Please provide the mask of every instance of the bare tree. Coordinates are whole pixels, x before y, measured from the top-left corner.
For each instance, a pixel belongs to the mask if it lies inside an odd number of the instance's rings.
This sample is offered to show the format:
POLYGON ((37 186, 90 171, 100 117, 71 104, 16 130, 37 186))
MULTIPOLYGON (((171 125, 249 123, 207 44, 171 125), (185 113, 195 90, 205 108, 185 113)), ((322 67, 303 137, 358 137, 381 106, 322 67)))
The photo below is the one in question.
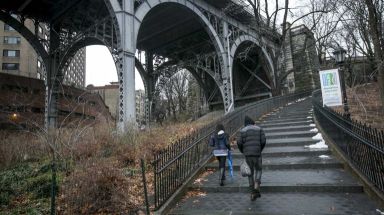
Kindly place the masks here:
MULTIPOLYGON (((270 35, 274 35, 275 39, 278 44, 278 48, 273 58, 274 67, 277 68, 274 75, 276 86, 273 86, 274 90, 274 94, 281 94, 281 87, 282 83, 289 74, 293 72, 293 70, 286 71, 284 67, 278 65, 284 62, 281 62, 285 55, 287 35, 291 28, 295 23, 304 19, 312 15, 319 14, 325 14, 330 12, 329 5, 327 8, 325 2, 322 7, 317 7, 312 10, 304 12, 296 17, 291 15, 293 10, 297 11, 297 8, 290 7, 290 0, 284 0, 283 4, 279 4, 279 0, 275 0, 274 6, 270 4, 271 2, 267 0, 260 2, 260 0, 247 0, 250 6, 252 7, 255 14, 255 19, 256 23, 260 25, 265 19, 265 27, 270 31, 270 35), (281 29, 277 24, 277 20, 282 20, 281 29), (267 17, 264 19, 262 17, 262 15, 267 17), (288 20, 289 18, 293 19, 289 22, 288 20), (261 9, 264 5, 264 11, 261 9), (277 33, 278 29, 281 32, 277 33)), ((315 20, 317 24, 320 21, 315 20)))
POLYGON ((375 58, 377 63, 378 81, 380 90, 382 105, 382 111, 384 111, 384 39, 383 22, 384 4, 384 0, 375 0, 377 1, 369 0, 364 0, 365 3, 368 10, 368 23, 370 35, 372 39, 375 54, 375 58))
POLYGON ((336 1, 333 2, 337 3, 337 6, 346 12, 342 13, 338 10, 339 15, 343 15, 342 24, 342 30, 336 33, 335 40, 332 42, 338 45, 346 47, 353 51, 360 53, 367 57, 370 62, 370 67, 377 75, 380 91, 380 95, 383 108, 384 106, 384 45, 383 24, 384 0, 358 0, 336 1))

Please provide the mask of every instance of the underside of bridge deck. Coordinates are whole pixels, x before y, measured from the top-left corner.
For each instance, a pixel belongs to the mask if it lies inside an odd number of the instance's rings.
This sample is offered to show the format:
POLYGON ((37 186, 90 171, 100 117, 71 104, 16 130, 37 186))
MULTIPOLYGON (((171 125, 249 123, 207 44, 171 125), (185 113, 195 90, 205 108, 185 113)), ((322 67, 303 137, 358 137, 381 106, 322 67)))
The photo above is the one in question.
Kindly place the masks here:
POLYGON ((196 0, 192 1, 118 0, 15 0, 0 2, 0 19, 4 21, 20 32, 28 32, 21 35, 29 37, 29 41, 43 59, 47 72, 47 86, 55 93, 55 84, 61 83, 65 68, 78 50, 88 45, 100 44, 108 47, 116 63, 120 87, 119 105, 119 122, 124 123, 135 117, 134 94, 134 68, 135 64, 142 76, 149 100, 156 85, 161 77, 167 78, 181 69, 188 69, 204 91, 206 101, 215 106, 224 107, 225 112, 231 112, 235 106, 234 101, 239 105, 262 98, 270 96, 271 82, 271 75, 274 71, 272 61, 274 42, 253 28, 249 28, 253 19, 253 11, 248 9, 243 0, 196 0), (42 40, 33 36, 37 31, 39 23, 44 23, 50 27, 50 39, 42 40), (32 19, 36 26, 35 32, 30 32, 23 28, 24 19, 32 19), (145 62, 137 58, 136 51, 145 52, 145 62), (235 55, 245 55, 243 60, 235 55), (249 51, 246 47, 254 47, 249 51))

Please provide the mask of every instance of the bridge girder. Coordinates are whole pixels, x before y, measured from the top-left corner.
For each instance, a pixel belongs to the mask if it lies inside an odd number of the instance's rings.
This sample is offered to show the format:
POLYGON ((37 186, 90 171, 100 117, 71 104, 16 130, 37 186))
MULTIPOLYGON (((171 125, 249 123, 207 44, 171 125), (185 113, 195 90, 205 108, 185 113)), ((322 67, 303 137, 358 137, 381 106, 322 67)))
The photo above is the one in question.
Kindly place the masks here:
MULTIPOLYGON (((200 25, 207 37, 203 36, 205 40, 198 47, 195 42, 196 37, 184 38, 180 37, 181 42, 174 45, 160 47, 176 56, 175 62, 184 62, 185 67, 193 66, 196 70, 201 70, 212 77, 220 91, 226 114, 234 109, 234 102, 232 69, 237 48, 245 41, 250 41, 260 46, 267 60, 271 75, 274 74, 273 53, 277 48, 275 41, 248 27, 240 21, 223 13, 220 9, 203 0, 143 0, 139 1, 127 0, 71 0, 60 0, 56 5, 43 0, 25 2, 20 0, 16 0, 11 3, 0 3, 0 9, 13 13, 18 13, 26 17, 58 26, 59 46, 55 52, 56 57, 59 56, 59 65, 46 71, 51 74, 55 70, 63 70, 79 48, 94 44, 102 44, 108 47, 116 63, 119 81, 119 127, 124 130, 127 123, 135 120, 135 106, 134 69, 137 62, 135 55, 138 47, 145 47, 144 43, 138 36, 148 16, 159 6, 172 5, 193 15, 200 25), (188 65, 186 57, 196 55, 204 55, 210 48, 214 53, 213 61, 217 64, 210 66, 188 65), (189 40, 196 46, 182 47, 189 40), (40 4, 39 13, 35 11, 37 4, 40 4), (204 54, 198 52, 206 49, 204 54), (73 8, 86 12, 81 13, 73 8), (178 47, 178 52, 173 50, 178 47)), ((181 25, 174 22, 174 26, 168 26, 168 29, 177 28, 186 30, 187 26, 182 26, 190 20, 180 21, 181 25)), ((142 67, 140 74, 144 80, 149 79, 148 74, 144 74, 146 68, 142 67)), ((157 31, 160 36, 164 37, 168 31, 157 31)), ((34 43, 41 50, 40 46, 32 36, 30 42, 34 43)), ((147 35, 149 39, 157 37, 159 35, 147 35)), ((156 23, 160 20, 152 20, 156 23)), ((44 57, 44 51, 40 55, 44 57)), ((197 24, 192 20, 193 25, 197 24)), ((196 31, 200 28, 196 26, 196 31)))

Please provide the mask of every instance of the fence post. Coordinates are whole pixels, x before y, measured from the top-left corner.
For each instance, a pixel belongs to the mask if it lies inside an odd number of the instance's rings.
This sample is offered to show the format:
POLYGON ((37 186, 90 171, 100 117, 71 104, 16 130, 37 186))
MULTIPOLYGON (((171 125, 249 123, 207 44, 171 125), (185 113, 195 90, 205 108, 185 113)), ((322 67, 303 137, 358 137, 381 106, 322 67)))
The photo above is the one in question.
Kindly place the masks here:
POLYGON ((142 173, 142 177, 144 189, 145 200, 146 208, 146 214, 148 215, 150 214, 149 205, 148 197, 147 186, 145 172, 145 164, 143 159, 141 159, 141 165, 142 173))

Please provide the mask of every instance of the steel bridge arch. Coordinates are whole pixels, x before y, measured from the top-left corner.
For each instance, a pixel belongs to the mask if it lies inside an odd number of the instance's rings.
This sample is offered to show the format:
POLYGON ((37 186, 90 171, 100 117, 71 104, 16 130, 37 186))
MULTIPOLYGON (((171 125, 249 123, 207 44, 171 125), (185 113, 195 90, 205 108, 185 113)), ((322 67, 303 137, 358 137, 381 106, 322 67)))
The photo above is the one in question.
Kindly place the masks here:
POLYGON ((268 62, 268 67, 270 70, 272 77, 274 74, 275 70, 272 58, 264 46, 261 46, 259 41, 255 38, 251 36, 247 35, 241 35, 234 41, 230 51, 230 65, 232 65, 232 69, 233 69, 233 65, 236 52, 241 44, 245 42, 251 42, 255 44, 259 47, 260 47, 264 55, 268 62))
POLYGON ((17 31, 20 35, 24 37, 40 57, 42 58, 43 62, 45 68, 48 68, 49 62, 49 55, 48 53, 37 37, 26 27, 16 19, 9 14, 5 12, 0 10, 0 20, 6 24, 7 24, 17 31))
MULTIPOLYGON (((64 55, 60 62, 60 64, 59 69, 63 71, 64 71, 67 65, 77 52, 79 49, 87 47, 85 46, 96 45, 102 45, 108 48, 109 51, 115 63, 117 76, 120 82, 119 69, 119 67, 120 63, 117 58, 119 57, 114 53, 114 49, 112 45, 111 45, 106 41, 102 38, 93 36, 85 36, 87 37, 82 37, 80 38, 76 41, 72 43, 70 47, 66 50, 64 55)), ((146 85, 144 80, 146 79, 148 75, 142 66, 140 61, 136 58, 135 66, 141 77, 142 78, 145 89, 146 89, 146 85)))
MULTIPOLYGON (((135 45, 138 38, 139 31, 142 23, 145 17, 151 10, 153 8, 161 4, 168 3, 173 3, 185 7, 194 13, 198 17, 200 21, 203 25, 207 33, 210 37, 213 42, 216 52, 222 63, 220 63, 221 70, 221 74, 225 73, 227 68, 228 62, 226 55, 226 52, 220 37, 211 23, 203 13, 200 9, 190 2, 189 1, 169 0, 162 1, 156 0, 148 0, 139 6, 135 12, 134 37, 135 45)), ((225 97, 224 94, 225 94, 224 89, 221 84, 217 83, 217 80, 213 77, 215 81, 218 85, 224 102, 225 97)))

